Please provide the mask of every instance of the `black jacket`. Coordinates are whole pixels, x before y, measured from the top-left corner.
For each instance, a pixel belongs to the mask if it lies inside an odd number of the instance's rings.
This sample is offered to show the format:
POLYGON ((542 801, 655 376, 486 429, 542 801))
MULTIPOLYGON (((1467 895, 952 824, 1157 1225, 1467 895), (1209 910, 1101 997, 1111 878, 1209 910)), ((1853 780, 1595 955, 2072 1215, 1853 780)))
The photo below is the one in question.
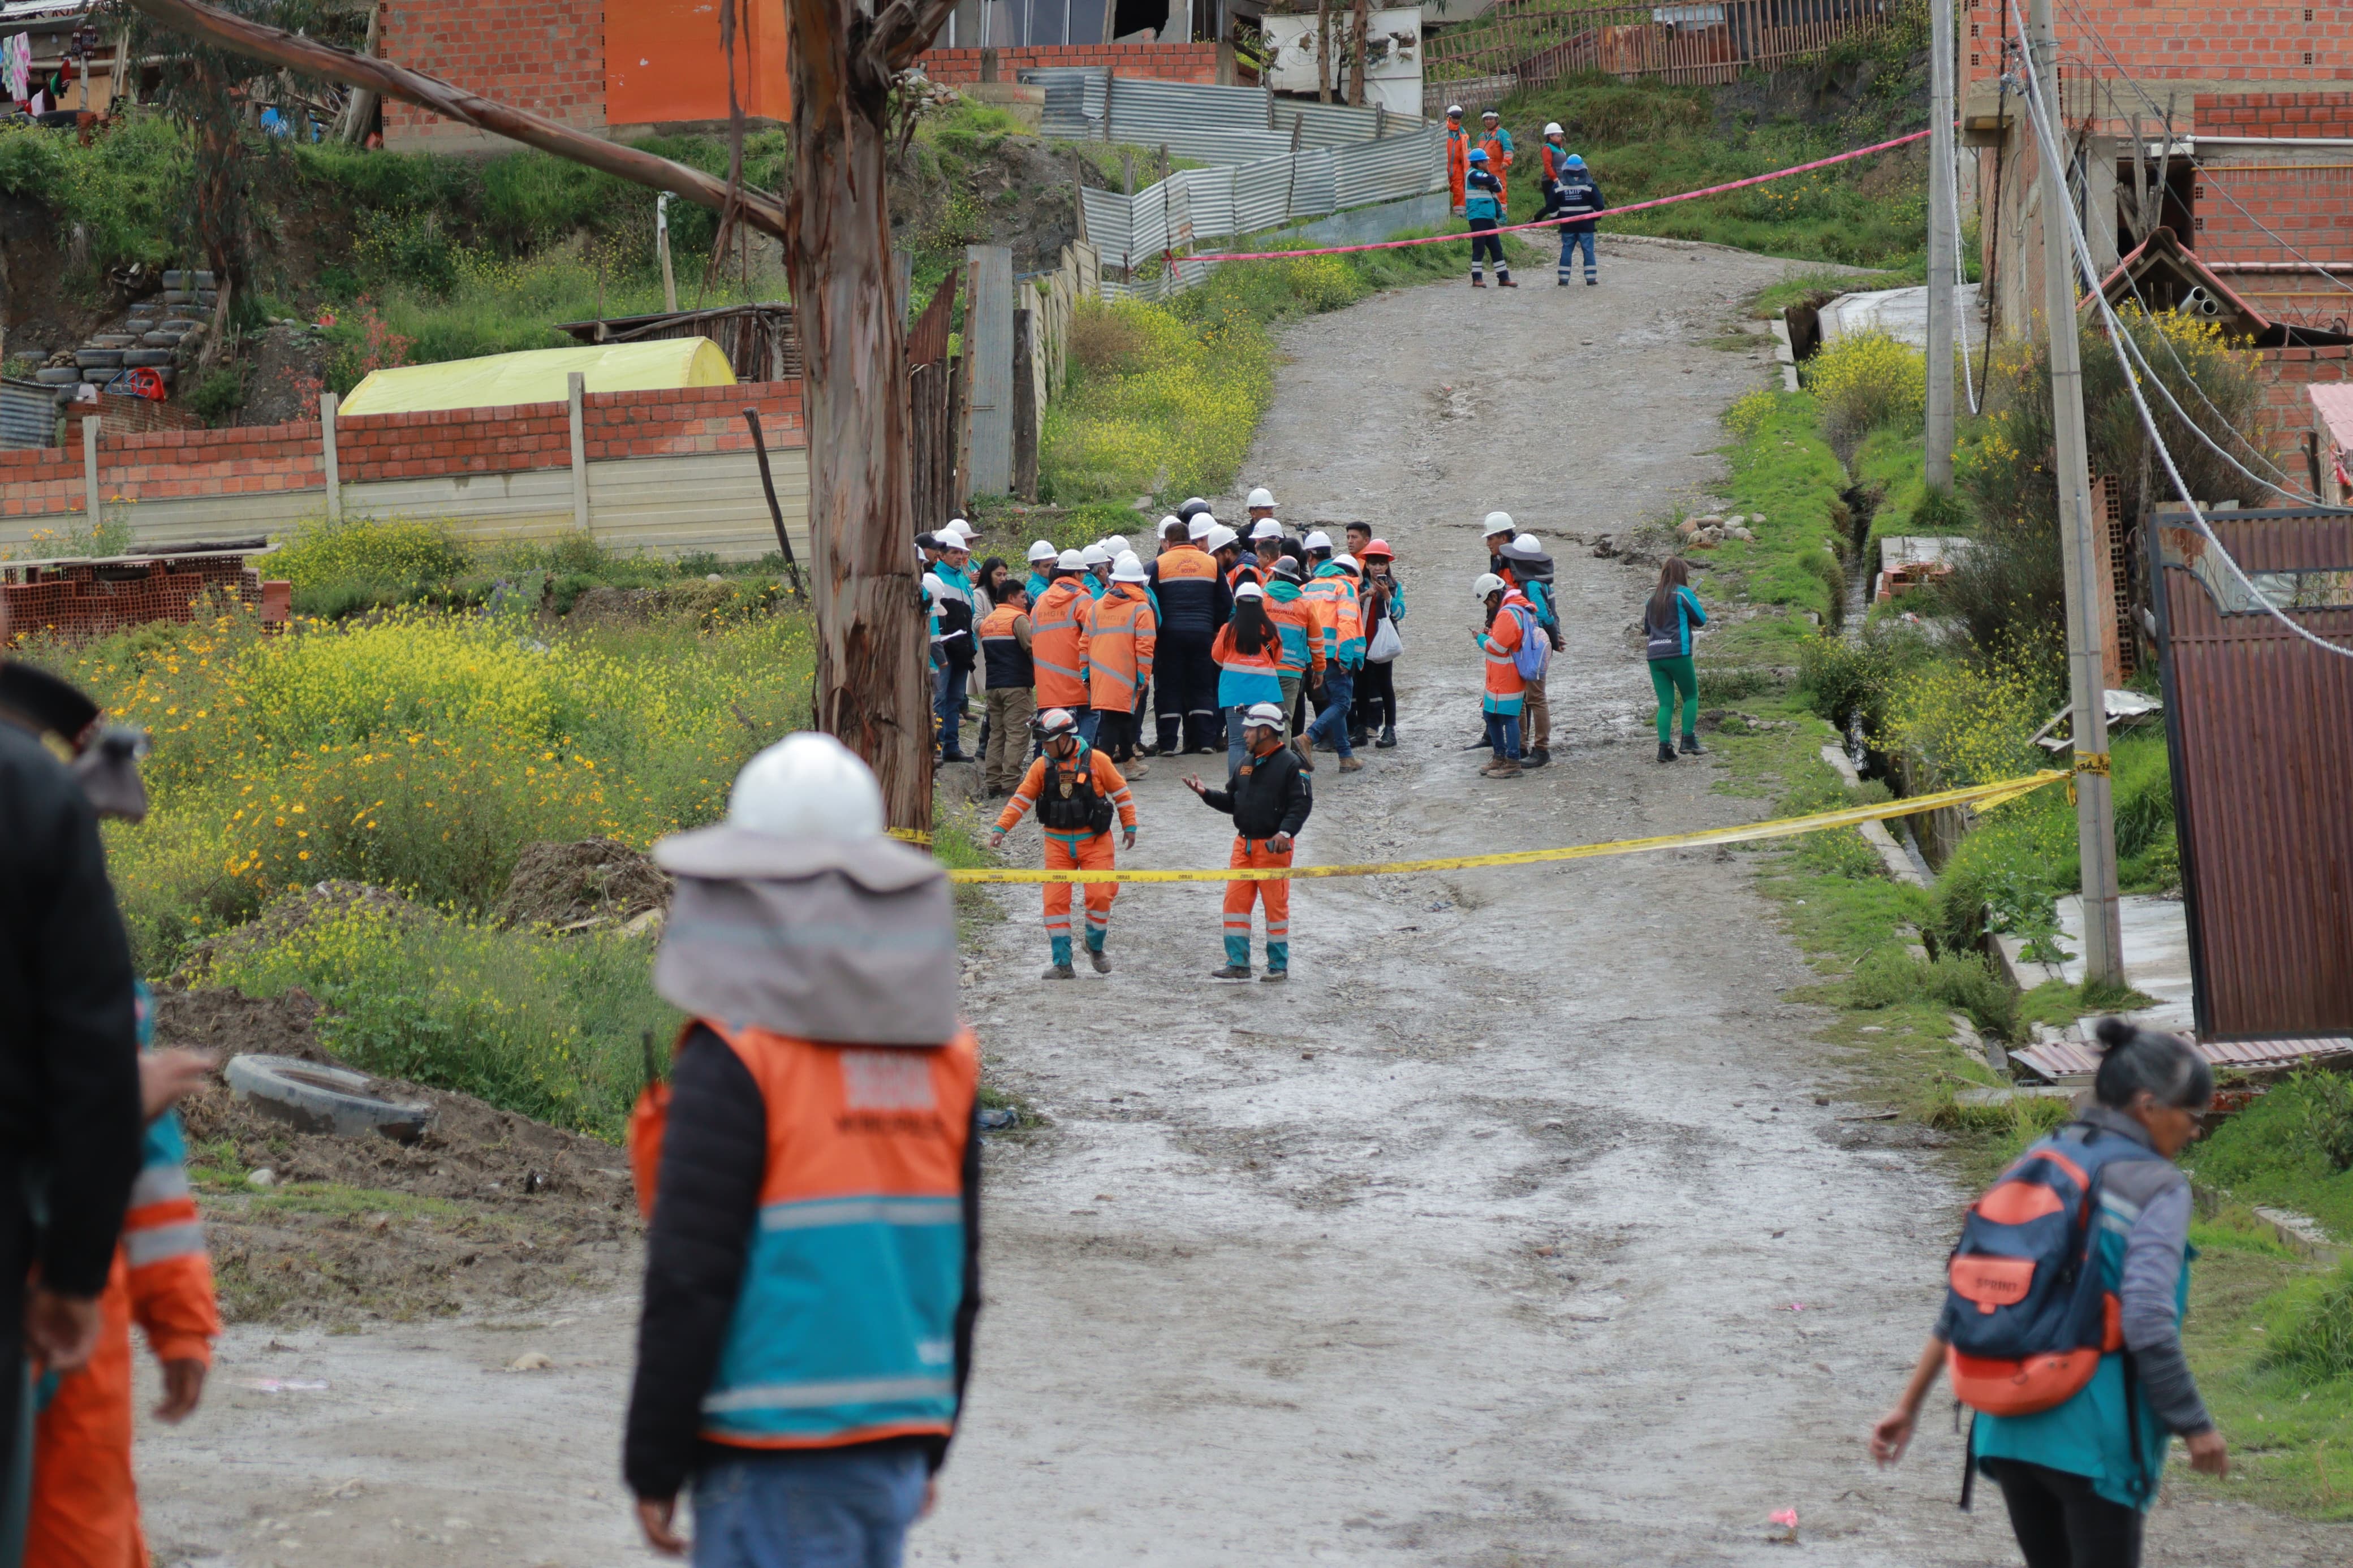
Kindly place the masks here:
MULTIPOLYGON (((97 1296, 105 1287, 131 1189, 142 1163, 142 1124, 132 966, 126 934, 106 872, 96 817, 79 784, 30 731, 0 718, 0 1200, 15 1205, 27 1168, 46 1173, 49 1220, 36 1252, 45 1284, 67 1295, 97 1296)), ((17 1293, 25 1282, 0 1279, 0 1289, 17 1293)))
MULTIPOLYGON (((740 1457, 745 1451, 700 1441, 701 1405, 715 1373, 749 1256, 767 1158, 767 1122, 764 1097, 742 1058, 710 1029, 699 1026, 691 1032, 674 1064, 653 1221, 649 1228, 636 1372, 626 1425, 624 1465, 626 1481, 639 1498, 673 1498, 692 1472, 717 1459, 740 1457)), ((963 1169, 964 1286, 955 1326, 955 1379, 959 1410, 970 1370, 974 1325, 980 1304, 978 1198, 981 1142, 976 1105, 963 1169)), ((922 1447, 935 1471, 945 1456, 947 1438, 886 1439, 922 1447)))
POLYGON ((1246 760, 1243 769, 1231 775, 1226 790, 1205 790, 1201 797, 1210 807, 1233 816, 1238 835, 1248 839, 1267 839, 1279 833, 1297 836, 1312 812, 1312 788, 1296 752, 1288 746, 1280 746, 1264 757, 1246 760))

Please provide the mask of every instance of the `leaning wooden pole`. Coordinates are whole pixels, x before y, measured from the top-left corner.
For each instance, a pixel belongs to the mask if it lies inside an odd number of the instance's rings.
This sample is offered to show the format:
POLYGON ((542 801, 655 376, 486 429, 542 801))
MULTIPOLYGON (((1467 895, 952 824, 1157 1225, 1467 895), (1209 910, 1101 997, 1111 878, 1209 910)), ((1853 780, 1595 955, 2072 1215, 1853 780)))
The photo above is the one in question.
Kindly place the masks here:
MULTIPOLYGON (((706 207, 723 208, 730 196, 725 182, 682 163, 575 131, 522 110, 486 99, 427 74, 252 21, 196 0, 130 0, 136 8, 166 27, 210 41, 219 47, 407 103, 652 189, 670 191, 706 207)), ((736 198, 744 219, 779 237, 786 234, 786 205, 765 193, 740 191, 736 198)))

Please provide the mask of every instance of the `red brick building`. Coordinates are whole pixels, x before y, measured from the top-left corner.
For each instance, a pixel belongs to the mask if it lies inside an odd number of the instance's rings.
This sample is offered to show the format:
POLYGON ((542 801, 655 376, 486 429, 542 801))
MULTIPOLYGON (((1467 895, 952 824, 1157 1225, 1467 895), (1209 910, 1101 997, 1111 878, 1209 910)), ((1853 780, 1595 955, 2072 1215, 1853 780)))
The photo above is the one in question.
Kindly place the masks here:
MULTIPOLYGON (((384 0, 383 47, 386 58, 579 130, 617 136, 717 126, 729 117, 727 77, 713 0, 384 0)), ((1157 41, 1171 18, 1166 0, 965 0, 922 63, 934 79, 959 84, 982 79, 982 42, 993 45, 1003 80, 1027 66, 1110 66, 1115 74, 1199 82, 1219 80, 1219 45, 1157 41), (1133 23, 1138 29, 1114 43, 1106 30, 1133 23)), ((754 125, 782 125, 791 117, 785 19, 781 0, 751 0, 735 49, 736 99, 754 125)), ((404 104, 386 102, 383 118, 386 146, 403 151, 492 151, 504 141, 404 104)))

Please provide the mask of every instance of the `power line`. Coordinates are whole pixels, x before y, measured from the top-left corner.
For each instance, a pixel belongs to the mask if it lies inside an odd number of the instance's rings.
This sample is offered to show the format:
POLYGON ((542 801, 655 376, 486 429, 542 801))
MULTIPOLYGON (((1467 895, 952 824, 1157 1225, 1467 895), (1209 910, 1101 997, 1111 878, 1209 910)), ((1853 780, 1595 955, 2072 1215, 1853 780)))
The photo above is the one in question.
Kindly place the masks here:
MULTIPOLYGON (((2213 531, 2182 478, 2159 431, 2119 341, 2126 335, 2104 292, 2095 288, 2091 295, 2098 306, 2114 351, 2125 372, 2125 383, 2134 400, 2141 422, 2197 529, 2234 578, 2264 611, 2300 637, 2330 653, 2353 659, 2353 648, 2326 641, 2287 616, 2254 585, 2213 531)), ((2037 75, 2031 69, 2025 73, 2027 102, 2042 156, 2053 172, 2062 167, 2037 75)), ((2082 226, 2069 203, 2059 203, 2077 255, 2087 273, 2092 269, 2090 247, 2082 226)), ((2004 0, 2014 15, 2016 0, 2004 0)), ((2070 476, 2057 478, 2063 486, 2070 481, 2070 476)))

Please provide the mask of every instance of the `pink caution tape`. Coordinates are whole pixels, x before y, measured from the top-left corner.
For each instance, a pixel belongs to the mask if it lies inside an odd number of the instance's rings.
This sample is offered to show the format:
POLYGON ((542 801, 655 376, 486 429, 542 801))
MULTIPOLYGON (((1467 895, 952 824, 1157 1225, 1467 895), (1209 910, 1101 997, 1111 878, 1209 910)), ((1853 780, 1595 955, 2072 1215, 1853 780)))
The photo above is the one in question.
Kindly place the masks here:
MULTIPOLYGON (((1806 173, 1894 149, 1928 137, 1931 132, 1923 131, 1771 173, 1605 211, 1595 217, 1610 217, 1725 193, 1806 173)), ((1322 248, 1234 253, 1205 253, 1179 259, 1205 261, 1231 261, 1290 258, 1342 254, 1442 243, 1460 243, 1471 237, 1468 232, 1322 248)), ((1556 229, 1565 219, 1548 218, 1480 232, 1501 234, 1535 228, 1556 229)))

